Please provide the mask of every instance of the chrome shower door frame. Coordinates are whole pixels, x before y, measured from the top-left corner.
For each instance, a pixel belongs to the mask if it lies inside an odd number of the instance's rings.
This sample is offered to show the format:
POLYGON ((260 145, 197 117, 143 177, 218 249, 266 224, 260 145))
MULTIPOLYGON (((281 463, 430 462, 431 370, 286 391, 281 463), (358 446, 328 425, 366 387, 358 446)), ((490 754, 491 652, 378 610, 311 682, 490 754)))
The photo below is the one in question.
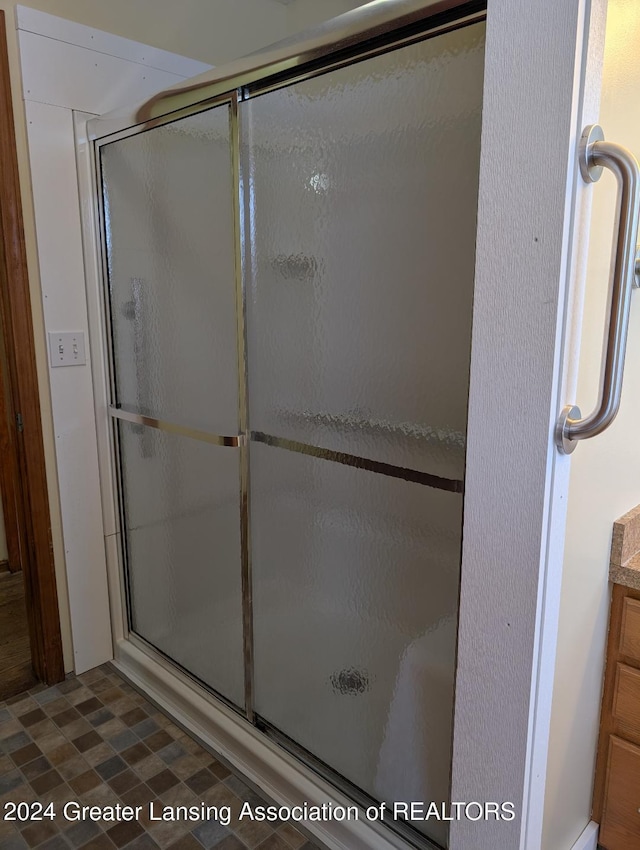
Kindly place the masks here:
POLYGON ((108 374, 108 402, 106 411, 110 421, 109 434, 112 476, 112 497, 117 507, 118 524, 119 598, 118 610, 122 611, 115 631, 126 640, 174 670, 188 682, 211 693, 225 706, 235 712, 239 709, 222 694, 206 685, 139 635, 129 628, 132 620, 131 595, 128 584, 128 555, 122 470, 118 422, 127 422, 238 451, 240 475, 240 514, 244 676, 244 716, 252 723, 252 629, 249 532, 249 481, 247 377, 244 290, 242 272, 243 217, 241 213, 242 182, 239 143, 238 93, 234 91, 208 98, 203 102, 146 122, 141 126, 127 127, 87 146, 94 203, 93 217, 96 223, 96 237, 99 244, 102 327, 103 331, 102 348, 108 374), (112 322, 108 283, 109 279, 100 147, 109 144, 224 105, 229 108, 230 148, 229 166, 233 188, 232 209, 234 236, 234 251, 236 318, 238 402, 238 434, 229 435, 213 434, 124 410, 115 401, 117 395, 112 322))

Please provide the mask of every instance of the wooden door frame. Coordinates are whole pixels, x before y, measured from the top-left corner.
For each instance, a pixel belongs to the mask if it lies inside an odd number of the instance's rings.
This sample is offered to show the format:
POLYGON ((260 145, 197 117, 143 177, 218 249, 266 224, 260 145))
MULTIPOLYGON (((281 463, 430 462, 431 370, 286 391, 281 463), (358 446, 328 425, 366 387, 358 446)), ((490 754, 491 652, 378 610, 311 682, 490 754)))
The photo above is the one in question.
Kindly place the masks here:
POLYGON ((0 10, 0 320, 2 324, 7 372, 5 384, 7 388, 5 422, 11 423, 8 438, 1 447, 10 449, 10 462, 17 472, 17 478, 12 482, 17 492, 16 511, 24 544, 22 559, 33 668, 38 678, 49 685, 64 679, 64 668, 45 463, 30 295, 24 235, 7 42, 5 13, 0 10))
POLYGON ((7 555, 6 565, 11 573, 22 571, 26 542, 24 535, 24 505, 20 483, 18 448, 16 444, 15 412, 13 408, 5 341, 6 337, 6 329, 4 325, 4 317, 0 314, 0 491, 7 555))

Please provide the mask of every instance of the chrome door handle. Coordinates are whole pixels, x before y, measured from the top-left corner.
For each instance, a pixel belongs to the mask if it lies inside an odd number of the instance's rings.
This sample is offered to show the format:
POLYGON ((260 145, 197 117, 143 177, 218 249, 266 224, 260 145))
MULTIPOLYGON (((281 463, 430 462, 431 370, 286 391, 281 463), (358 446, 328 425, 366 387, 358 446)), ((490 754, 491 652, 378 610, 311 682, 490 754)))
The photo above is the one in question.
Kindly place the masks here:
POLYGON ((600 178, 603 168, 609 168, 616 176, 619 188, 619 217, 616 241, 610 314, 605 347, 605 359, 600 382, 598 402, 596 408, 589 416, 583 417, 579 408, 570 404, 564 407, 555 427, 555 441, 560 453, 569 454, 574 450, 579 440, 593 437, 605 430, 615 418, 619 410, 629 319, 629 312, 632 287, 640 285, 637 274, 640 269, 637 244, 640 209, 640 167, 632 153, 622 146, 605 141, 600 125, 591 125, 584 129, 580 143, 579 158, 581 174, 585 182, 595 182, 600 178))

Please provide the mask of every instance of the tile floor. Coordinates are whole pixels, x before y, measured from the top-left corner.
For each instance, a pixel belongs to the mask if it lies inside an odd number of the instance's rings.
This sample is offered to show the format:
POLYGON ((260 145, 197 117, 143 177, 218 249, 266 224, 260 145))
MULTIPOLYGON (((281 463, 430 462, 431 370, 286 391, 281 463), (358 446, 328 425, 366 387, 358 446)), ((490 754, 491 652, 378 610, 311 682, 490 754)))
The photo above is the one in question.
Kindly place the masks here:
POLYGON ((315 850, 316 846, 289 824, 275 824, 237 819, 243 800, 257 805, 263 802, 245 784, 124 681, 109 664, 51 687, 40 686, 0 703, 0 850, 65 850, 69 848, 147 850, 211 850, 315 850), (187 805, 231 806, 231 822, 227 828, 216 821, 149 821, 147 804, 153 800, 157 807, 187 805), (142 807, 140 819, 118 822, 66 821, 61 814, 64 803, 77 800, 83 805, 112 806, 119 804, 142 807), (7 802, 35 803, 52 804, 57 818, 17 823, 4 820, 7 802))

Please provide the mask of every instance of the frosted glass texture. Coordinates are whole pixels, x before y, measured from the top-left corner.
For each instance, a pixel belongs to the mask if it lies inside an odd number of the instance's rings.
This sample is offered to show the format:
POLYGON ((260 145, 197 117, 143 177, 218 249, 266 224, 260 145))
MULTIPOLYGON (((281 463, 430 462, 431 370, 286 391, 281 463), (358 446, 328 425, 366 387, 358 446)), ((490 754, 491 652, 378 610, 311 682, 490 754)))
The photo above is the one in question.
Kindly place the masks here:
POLYGON ((101 151, 113 346, 117 381, 117 402, 130 411, 219 434, 236 434, 238 429, 237 360, 232 182, 229 124, 229 109, 226 105, 102 146, 101 151))
MULTIPOLYGON (((375 799, 390 801, 447 801, 449 789, 463 495, 336 463, 333 451, 463 481, 467 414, 483 76, 484 24, 475 24, 243 102, 243 159, 250 192, 247 228, 249 377, 251 430, 280 439, 280 448, 255 441, 251 446, 251 513, 256 713, 264 720, 375 799), (302 453, 287 440, 331 451, 320 457, 302 453)), ((413 824, 442 845, 448 841, 447 824, 432 820, 413 824)))
POLYGON ((128 562, 128 576, 132 630, 236 705, 244 706, 244 690, 240 550, 239 471, 238 451, 124 422, 119 423, 128 562))
POLYGON ((475 24, 255 98, 243 104, 245 166, 251 193, 249 224, 252 241, 247 257, 250 273, 248 298, 251 426, 254 430, 452 478, 463 478, 471 328, 484 53, 484 24, 475 24))
MULTIPOLYGON (((260 444, 251 446, 255 697, 256 713, 373 797, 389 801, 448 801, 459 573, 462 496, 260 444)), ((428 835, 444 841, 447 832, 432 820, 425 825, 428 835)))
MULTIPOLYGON (((244 672, 253 672, 256 717, 376 800, 445 802, 449 795, 463 494, 416 483, 416 472, 464 481, 485 28, 476 23, 239 103, 247 328, 251 490, 240 494, 240 451, 145 426, 118 422, 131 629, 237 707, 244 707, 244 672), (244 671, 240 505, 249 498, 254 650, 254 671, 244 671), (374 471, 347 465, 345 454, 374 461, 374 471)), ((199 430, 229 435, 238 433, 237 330, 229 108, 222 106, 101 146, 101 156, 116 400, 124 409, 199 430)), ((414 825, 443 846, 448 841, 447 824, 433 820, 414 825)))

